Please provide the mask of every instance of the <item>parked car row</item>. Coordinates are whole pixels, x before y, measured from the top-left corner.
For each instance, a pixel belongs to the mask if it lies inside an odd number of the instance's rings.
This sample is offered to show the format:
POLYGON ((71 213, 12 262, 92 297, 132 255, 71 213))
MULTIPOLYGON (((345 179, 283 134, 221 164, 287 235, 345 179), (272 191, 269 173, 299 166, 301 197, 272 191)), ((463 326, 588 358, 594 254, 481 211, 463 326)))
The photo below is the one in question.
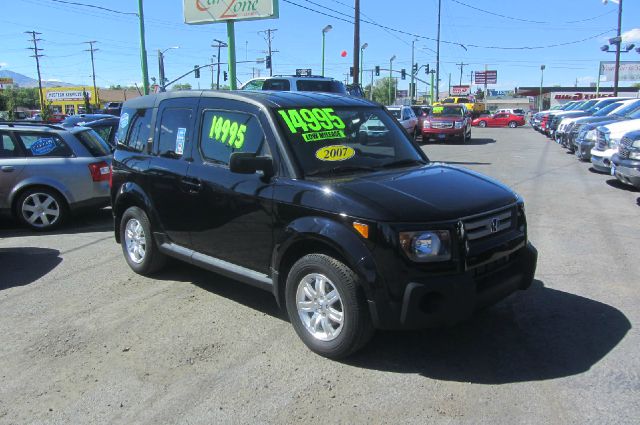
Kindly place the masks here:
POLYGON ((640 99, 618 98, 611 97, 578 102, 570 102, 555 110, 541 111, 532 118, 532 127, 551 138, 574 154, 580 161, 590 161, 594 170, 604 173, 609 173, 623 183, 640 188, 640 99))

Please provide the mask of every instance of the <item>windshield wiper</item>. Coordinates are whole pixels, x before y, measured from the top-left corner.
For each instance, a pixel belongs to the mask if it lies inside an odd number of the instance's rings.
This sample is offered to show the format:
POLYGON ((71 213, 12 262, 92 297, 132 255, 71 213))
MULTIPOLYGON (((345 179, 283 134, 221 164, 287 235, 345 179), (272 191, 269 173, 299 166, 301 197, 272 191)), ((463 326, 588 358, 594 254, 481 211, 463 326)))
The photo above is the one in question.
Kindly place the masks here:
POLYGON ((304 174, 307 176, 314 176, 331 174, 336 173, 352 172, 363 171, 376 171, 376 169, 372 167, 365 166, 345 165, 339 165, 331 168, 325 169, 318 169, 304 174))
POLYGON ((386 163, 381 165, 382 168, 387 168, 398 167, 414 165, 423 165, 427 164, 422 160, 412 159, 403 159, 399 160, 386 163))

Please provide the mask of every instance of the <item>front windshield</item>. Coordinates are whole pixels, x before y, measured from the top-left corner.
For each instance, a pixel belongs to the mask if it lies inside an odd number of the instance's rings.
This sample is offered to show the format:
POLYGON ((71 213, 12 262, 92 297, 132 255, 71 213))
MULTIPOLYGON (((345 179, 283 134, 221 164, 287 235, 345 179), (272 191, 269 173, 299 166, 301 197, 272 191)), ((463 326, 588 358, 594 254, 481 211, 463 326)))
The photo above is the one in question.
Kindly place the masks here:
POLYGON ((584 111, 588 111, 595 105, 599 102, 601 102, 598 100, 591 100, 583 103, 578 109, 584 111))
POLYGON ((293 152, 298 164, 306 176, 328 176, 343 173, 368 172, 398 166, 407 166, 426 163, 400 126, 380 107, 369 107, 301 108, 275 109, 280 128, 293 152))
POLYGON ((431 110, 429 115, 433 117, 464 117, 464 111, 462 107, 458 106, 434 106, 431 110))
POLYGON ((401 118, 401 110, 399 109, 389 109, 389 111, 396 119, 400 120, 401 118))
POLYGON ((565 111, 569 111, 579 109, 580 105, 581 105, 585 102, 576 102, 566 108, 565 111))
POLYGON ((607 115, 612 111, 616 109, 622 105, 622 102, 613 102, 603 107, 593 114, 594 117, 606 116, 607 115))
POLYGON ((640 109, 640 100, 636 101, 635 101, 616 111, 615 114, 616 115, 624 117, 628 117, 632 114, 637 110, 640 109))

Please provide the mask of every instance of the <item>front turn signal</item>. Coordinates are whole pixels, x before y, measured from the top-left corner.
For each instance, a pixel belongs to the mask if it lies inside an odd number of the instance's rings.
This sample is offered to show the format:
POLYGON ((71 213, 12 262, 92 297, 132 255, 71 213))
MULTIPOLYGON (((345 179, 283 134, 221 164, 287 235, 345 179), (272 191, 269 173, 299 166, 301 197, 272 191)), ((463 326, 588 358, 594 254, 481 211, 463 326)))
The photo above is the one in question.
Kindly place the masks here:
POLYGON ((366 224, 357 222, 353 222, 353 224, 352 224, 354 228, 362 237, 367 238, 368 238, 369 234, 369 226, 366 224))

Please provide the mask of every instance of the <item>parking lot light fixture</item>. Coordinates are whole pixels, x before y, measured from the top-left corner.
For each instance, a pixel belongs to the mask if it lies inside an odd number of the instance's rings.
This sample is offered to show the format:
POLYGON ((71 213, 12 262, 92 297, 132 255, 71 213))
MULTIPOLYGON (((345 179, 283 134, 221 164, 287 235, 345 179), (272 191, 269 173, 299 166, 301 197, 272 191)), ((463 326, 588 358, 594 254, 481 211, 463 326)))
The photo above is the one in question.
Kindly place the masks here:
MULTIPOLYGON (((610 0, 614 3, 618 5, 617 32, 616 37, 609 40, 609 44, 615 45, 616 51, 615 49, 616 57, 615 61, 614 78, 614 91, 613 96, 618 96, 619 75, 621 44, 622 41, 621 36, 622 12, 622 8, 623 0, 610 0)), ((604 5, 608 4, 609 0, 602 0, 604 5)))
POLYGON ((361 47, 360 50, 360 78, 359 80, 362 85, 363 64, 363 60, 364 50, 368 47, 368 43, 365 42, 361 47))
POLYGON ((543 103, 543 96, 542 92, 543 84, 543 78, 545 66, 544 64, 540 66, 541 72, 541 78, 539 95, 539 99, 538 110, 541 111, 542 111, 543 103))
POLYGON ((326 33, 332 30, 332 25, 328 25, 323 28, 322 33, 322 58, 321 75, 324 76, 325 68, 325 37, 326 33))

